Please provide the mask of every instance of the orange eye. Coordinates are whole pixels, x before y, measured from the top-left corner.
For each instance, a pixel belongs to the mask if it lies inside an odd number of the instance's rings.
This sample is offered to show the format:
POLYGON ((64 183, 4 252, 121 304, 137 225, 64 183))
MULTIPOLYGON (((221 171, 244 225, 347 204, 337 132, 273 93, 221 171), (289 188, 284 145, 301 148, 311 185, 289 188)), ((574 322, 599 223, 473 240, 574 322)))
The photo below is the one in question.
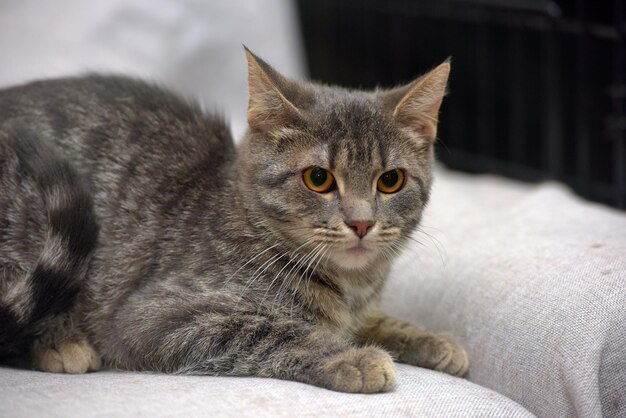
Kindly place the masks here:
POLYGON ((404 174, 402 170, 398 169, 394 169, 386 172, 382 174, 379 178, 377 182, 377 188, 380 192, 387 193, 394 193, 400 190, 404 183, 404 174))
POLYGON ((320 193, 324 193, 329 191, 333 189, 335 185, 335 180, 333 175, 328 171, 320 167, 314 166, 310 167, 303 172, 303 180, 306 186, 312 191, 320 193))

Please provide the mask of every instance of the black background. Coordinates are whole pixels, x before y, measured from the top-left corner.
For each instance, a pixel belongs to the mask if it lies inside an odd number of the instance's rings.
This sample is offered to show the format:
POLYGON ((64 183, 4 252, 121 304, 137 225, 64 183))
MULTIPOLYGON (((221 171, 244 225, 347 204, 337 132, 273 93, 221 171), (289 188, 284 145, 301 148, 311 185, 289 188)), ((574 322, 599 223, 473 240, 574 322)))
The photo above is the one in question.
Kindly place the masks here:
POLYGON ((470 172, 493 172, 525 180, 557 179, 567 183, 583 196, 626 209, 626 8, 622 0, 553 1, 537 0, 389 0, 299 0, 298 6, 311 78, 328 83, 364 88, 395 85, 409 81, 451 56, 453 61, 449 96, 444 102, 439 133, 438 157, 449 167, 470 172))

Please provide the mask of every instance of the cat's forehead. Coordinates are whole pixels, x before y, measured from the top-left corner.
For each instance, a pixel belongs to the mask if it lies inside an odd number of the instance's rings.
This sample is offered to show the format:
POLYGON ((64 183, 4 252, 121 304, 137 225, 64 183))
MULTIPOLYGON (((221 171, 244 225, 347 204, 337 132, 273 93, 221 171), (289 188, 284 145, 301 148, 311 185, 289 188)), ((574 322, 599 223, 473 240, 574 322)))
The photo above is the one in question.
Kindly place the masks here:
POLYGON ((316 114, 323 123, 323 127, 332 132, 339 134, 351 133, 355 134, 359 133, 365 134, 380 130, 391 120, 382 103, 374 93, 333 88, 321 90, 316 96, 312 113, 316 114))
POLYGON ((323 144, 332 168, 339 167, 361 167, 370 166, 383 167, 387 165, 389 158, 393 158, 397 154, 396 149, 398 132, 392 123, 391 118, 373 93, 334 91, 323 96, 316 106, 315 112, 317 117, 314 123, 314 134, 323 144))

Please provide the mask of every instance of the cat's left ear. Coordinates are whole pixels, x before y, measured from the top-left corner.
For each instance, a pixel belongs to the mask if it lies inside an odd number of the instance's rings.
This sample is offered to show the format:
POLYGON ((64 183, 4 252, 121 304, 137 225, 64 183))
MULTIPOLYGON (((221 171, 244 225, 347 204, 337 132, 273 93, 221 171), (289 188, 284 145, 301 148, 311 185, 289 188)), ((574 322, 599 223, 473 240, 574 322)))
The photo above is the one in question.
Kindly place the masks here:
POLYGON ((437 129, 439 110, 446 92, 447 83, 451 67, 449 58, 440 65, 408 85, 389 91, 384 99, 393 107, 393 117, 399 123, 413 130, 421 137, 434 141, 437 135, 437 129))

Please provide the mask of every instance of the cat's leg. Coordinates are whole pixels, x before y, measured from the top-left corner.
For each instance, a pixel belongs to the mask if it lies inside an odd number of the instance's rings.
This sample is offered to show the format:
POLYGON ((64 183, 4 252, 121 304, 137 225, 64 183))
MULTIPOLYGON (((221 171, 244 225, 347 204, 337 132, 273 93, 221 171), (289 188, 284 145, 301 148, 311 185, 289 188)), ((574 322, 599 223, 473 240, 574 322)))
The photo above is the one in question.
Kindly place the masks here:
POLYGON ((100 356, 89 342, 79 331, 75 329, 69 315, 65 314, 60 316, 49 323, 47 331, 39 338, 35 342, 32 349, 32 361, 35 368, 42 371, 60 373, 78 374, 98 370, 102 364, 100 356))
MULTIPOLYGON (((251 316, 207 318, 212 326, 196 330, 205 336, 195 344, 197 352, 206 354, 204 358, 199 357, 197 362, 185 365, 183 370, 188 372, 224 375, 255 376, 297 381, 322 387, 336 391, 370 393, 391 391, 395 383, 395 367, 388 353, 376 347, 355 347, 323 329, 306 323, 287 319, 251 316)), ((184 359, 190 351, 168 353, 174 362, 184 359)), ((188 328, 180 333, 181 348, 189 350, 185 340, 189 332, 188 328)), ((174 340, 178 339, 176 335, 170 335, 174 340)))
POLYGON ((211 306, 208 302, 202 307, 182 306, 157 312, 153 309, 136 312, 131 320, 127 324, 135 329, 126 328, 111 351, 103 351, 103 356, 115 366, 146 370, 156 370, 171 373, 267 377, 301 382, 339 391, 369 393, 390 391, 395 385, 395 368, 391 356, 384 350, 371 346, 358 347, 321 326, 288 317, 258 314, 254 311, 243 312, 220 307, 211 312, 211 306))
POLYGON ((422 330, 408 322, 379 313, 370 317, 357 335, 360 342, 378 344, 386 349, 400 362, 436 370, 458 376, 462 376, 467 373, 469 365, 467 354, 463 348, 451 338, 422 330))

